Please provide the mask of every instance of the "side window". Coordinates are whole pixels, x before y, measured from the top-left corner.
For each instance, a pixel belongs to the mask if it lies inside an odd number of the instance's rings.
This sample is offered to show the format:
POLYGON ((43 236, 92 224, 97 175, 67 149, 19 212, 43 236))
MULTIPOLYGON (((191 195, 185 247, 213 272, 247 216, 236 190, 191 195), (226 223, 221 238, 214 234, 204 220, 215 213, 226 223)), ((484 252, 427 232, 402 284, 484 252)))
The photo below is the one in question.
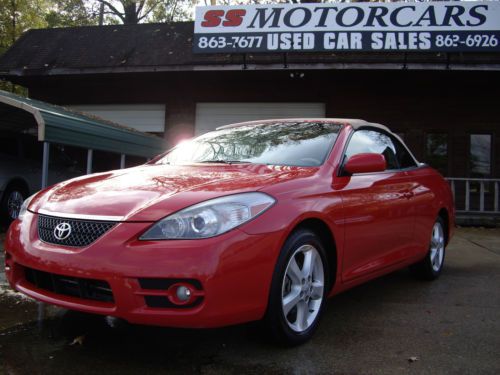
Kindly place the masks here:
POLYGON ((396 148, 396 154, 397 160, 401 169, 416 167, 417 166, 415 161, 407 149, 400 141, 395 138, 393 138, 393 143, 395 144, 396 148))
POLYGON ((434 168, 438 170, 441 174, 446 175, 448 174, 448 134, 444 133, 427 133, 425 140, 425 162, 434 168))
POLYGON ((470 175, 474 177, 483 177, 491 175, 491 158, 492 142, 492 138, 491 134, 470 134, 470 151, 469 155, 470 175))
POLYGON ((346 160, 352 156, 361 153, 378 153, 384 155, 387 165, 388 170, 399 168, 396 155, 396 148, 393 142, 389 136, 376 130, 358 130, 352 136, 346 151, 346 160))

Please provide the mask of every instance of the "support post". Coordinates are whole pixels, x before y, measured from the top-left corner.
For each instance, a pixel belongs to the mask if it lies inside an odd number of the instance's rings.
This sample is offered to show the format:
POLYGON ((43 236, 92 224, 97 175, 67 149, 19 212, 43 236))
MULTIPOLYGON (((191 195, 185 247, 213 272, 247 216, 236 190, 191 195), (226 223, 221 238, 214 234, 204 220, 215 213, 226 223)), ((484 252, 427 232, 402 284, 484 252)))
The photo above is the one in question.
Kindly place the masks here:
POLYGON ((466 180, 466 184, 465 201, 465 211, 469 212, 470 200, 470 184, 469 180, 466 180))
POLYGON ((484 181, 480 181, 480 210, 481 212, 484 211, 484 206, 485 196, 484 198, 485 192, 484 181))
POLYGON ((126 156, 125 154, 121 154, 120 163, 120 169, 124 169, 125 167, 126 156))
POLYGON ((44 141, 43 145, 43 149, 42 168, 42 175, 41 188, 43 189, 47 187, 48 185, 48 169, 49 165, 50 149, 50 143, 44 141))
POLYGON ((93 154, 93 150, 92 149, 88 149, 87 156, 87 169, 86 173, 89 174, 93 173, 92 172, 93 154))
POLYGON ((495 181, 495 187, 494 204, 494 210, 497 214, 499 211, 499 182, 497 181, 495 181))

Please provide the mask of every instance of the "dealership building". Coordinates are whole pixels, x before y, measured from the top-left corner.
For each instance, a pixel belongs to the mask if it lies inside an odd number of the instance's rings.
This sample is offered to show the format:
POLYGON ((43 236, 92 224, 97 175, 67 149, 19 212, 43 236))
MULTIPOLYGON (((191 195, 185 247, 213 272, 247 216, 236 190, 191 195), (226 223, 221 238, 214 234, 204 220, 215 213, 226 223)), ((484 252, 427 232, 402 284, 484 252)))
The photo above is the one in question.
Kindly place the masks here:
POLYGON ((420 161, 429 163, 453 181, 458 209, 474 214, 499 215, 498 202, 500 170, 500 52, 488 50, 460 51, 383 50, 309 51, 213 51, 209 53, 193 53, 193 44, 199 41, 192 21, 167 24, 147 24, 29 30, 0 59, 0 78, 27 88, 30 97, 92 114, 146 132, 161 135, 169 145, 228 123, 268 118, 306 117, 357 118, 384 124, 400 135, 420 161))

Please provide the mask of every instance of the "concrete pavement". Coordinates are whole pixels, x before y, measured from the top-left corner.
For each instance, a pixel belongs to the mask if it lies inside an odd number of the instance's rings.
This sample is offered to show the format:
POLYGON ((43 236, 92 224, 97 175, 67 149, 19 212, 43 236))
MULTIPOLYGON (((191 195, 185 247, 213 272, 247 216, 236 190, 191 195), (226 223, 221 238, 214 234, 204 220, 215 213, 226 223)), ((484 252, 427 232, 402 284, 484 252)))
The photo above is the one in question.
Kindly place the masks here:
POLYGON ((112 319, 87 316, 56 308, 39 305, 31 300, 7 291, 4 284, 0 290, 0 373, 15 374, 103 373, 110 374, 183 373, 226 374, 240 373, 355 374, 500 374, 500 229, 459 228, 447 251, 445 269, 440 279, 432 283, 414 280, 407 270, 399 271, 346 292, 330 300, 320 328, 312 341, 298 348, 284 349, 271 345, 263 338, 256 324, 251 324, 214 330, 183 330, 136 326, 112 319))

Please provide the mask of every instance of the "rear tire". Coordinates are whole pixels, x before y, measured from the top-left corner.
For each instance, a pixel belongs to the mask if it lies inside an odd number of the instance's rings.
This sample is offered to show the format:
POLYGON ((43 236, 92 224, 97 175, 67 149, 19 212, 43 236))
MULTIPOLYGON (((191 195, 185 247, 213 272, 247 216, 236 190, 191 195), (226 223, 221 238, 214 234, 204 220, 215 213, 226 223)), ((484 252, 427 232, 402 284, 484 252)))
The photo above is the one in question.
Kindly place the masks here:
POLYGON ((421 261, 411 266, 410 269, 417 278, 425 280, 436 280, 440 275, 444 266, 446 239, 445 229, 446 227, 444 221, 441 217, 438 217, 433 227, 429 246, 429 250, 425 258, 421 261))
POLYGON ((282 345, 295 346, 308 341, 313 335, 318 326, 320 318, 323 312, 329 284, 329 272, 326 254, 319 237, 312 231, 305 229, 301 229, 296 231, 288 238, 283 247, 277 262, 272 282, 267 313, 265 318, 265 322, 273 339, 282 345))
POLYGON ((7 186, 4 192, 0 204, 0 217, 3 222, 8 225, 17 218, 21 206, 24 201, 28 196, 28 189, 21 183, 12 183, 7 186))

